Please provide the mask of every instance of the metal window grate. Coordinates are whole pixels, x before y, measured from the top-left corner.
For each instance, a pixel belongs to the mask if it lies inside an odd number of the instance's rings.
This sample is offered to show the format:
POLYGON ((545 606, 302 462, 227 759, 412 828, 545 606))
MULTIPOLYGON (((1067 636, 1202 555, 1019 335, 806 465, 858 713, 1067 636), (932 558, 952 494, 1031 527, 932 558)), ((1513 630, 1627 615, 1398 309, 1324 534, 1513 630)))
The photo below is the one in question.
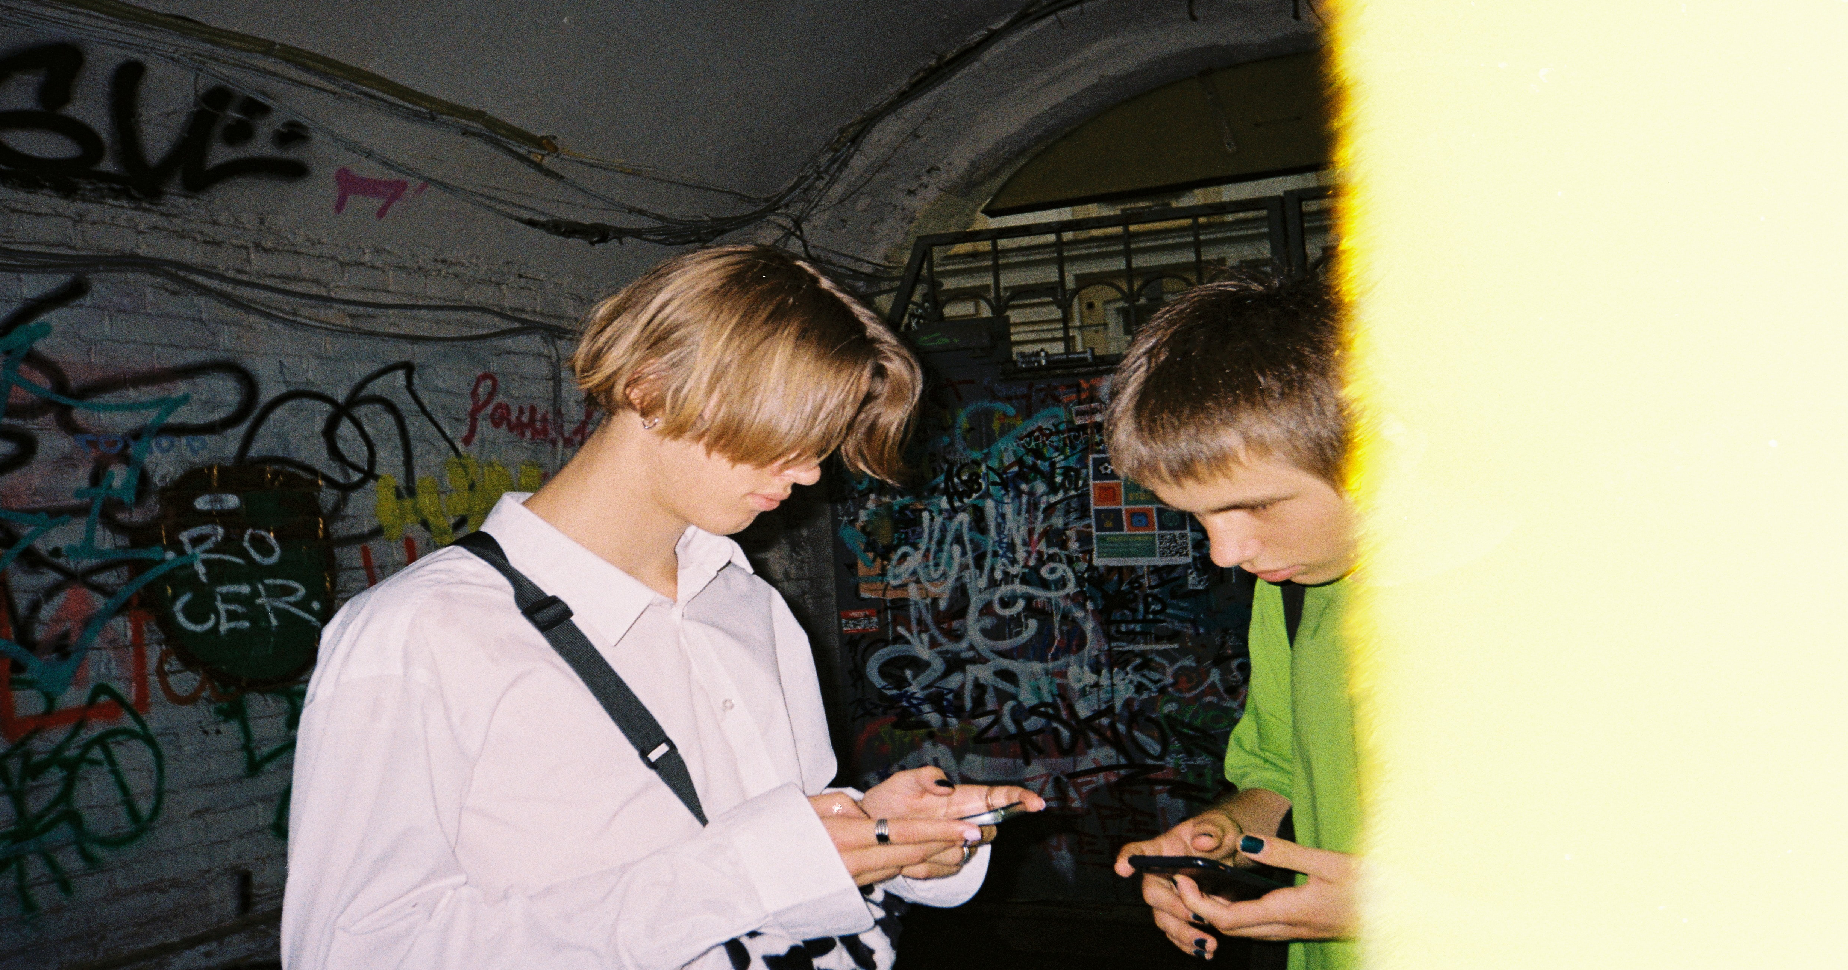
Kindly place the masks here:
POLYGON ((1237 268, 1262 265, 1290 274, 1306 272, 1312 263, 1310 248, 1332 244, 1331 189, 1292 190, 1276 196, 1175 208, 1153 206, 1110 215, 924 236, 917 239, 889 313, 888 320, 904 331, 963 323, 999 327, 1008 342, 1001 355, 1024 362, 1064 356, 1094 358, 1118 354, 1141 323, 1173 293, 1237 268))

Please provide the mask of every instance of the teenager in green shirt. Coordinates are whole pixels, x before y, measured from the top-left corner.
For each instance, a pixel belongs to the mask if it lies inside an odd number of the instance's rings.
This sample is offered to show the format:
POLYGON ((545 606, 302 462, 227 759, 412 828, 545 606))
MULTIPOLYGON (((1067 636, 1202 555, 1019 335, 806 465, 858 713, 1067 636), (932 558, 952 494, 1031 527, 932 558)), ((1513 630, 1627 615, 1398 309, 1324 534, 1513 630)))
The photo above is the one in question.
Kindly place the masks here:
POLYGON ((1142 889, 1158 926, 1181 948, 1210 959, 1217 943, 1205 929, 1264 940, 1291 940, 1291 970, 1337 970, 1355 965, 1353 877, 1358 825, 1355 742, 1340 615, 1355 557, 1353 514, 1342 475, 1349 444, 1349 412, 1342 393, 1342 341, 1331 296, 1319 284, 1250 279, 1200 285, 1177 298, 1139 333, 1114 379, 1106 418, 1111 458, 1119 473, 1149 486, 1167 504, 1195 515, 1207 532, 1215 564, 1252 571, 1259 578, 1249 638, 1252 667, 1246 710, 1228 745, 1225 774, 1237 792, 1154 839, 1127 845, 1119 853, 1115 871, 1128 878, 1131 855, 1196 855, 1240 864, 1263 863, 1301 872, 1296 885, 1239 903, 1205 895, 1187 877, 1144 876, 1142 889), (1283 586, 1303 586, 1302 613, 1292 642, 1286 625, 1283 586), (1275 837, 1286 811, 1291 814, 1298 843, 1275 837))

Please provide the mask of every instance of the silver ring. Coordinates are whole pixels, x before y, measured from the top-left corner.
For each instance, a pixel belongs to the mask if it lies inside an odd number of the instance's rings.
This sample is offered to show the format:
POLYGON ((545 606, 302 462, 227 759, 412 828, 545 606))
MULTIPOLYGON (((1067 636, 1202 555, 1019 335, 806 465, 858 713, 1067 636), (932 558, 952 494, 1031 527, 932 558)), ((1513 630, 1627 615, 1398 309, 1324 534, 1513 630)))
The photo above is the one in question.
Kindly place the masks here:
POLYGON ((889 829, 889 821, 884 818, 875 820, 873 832, 877 843, 882 845, 891 843, 889 829))
POLYGON ((974 846, 965 845, 963 848, 963 854, 961 864, 965 865, 969 862, 973 855, 975 850, 974 846))

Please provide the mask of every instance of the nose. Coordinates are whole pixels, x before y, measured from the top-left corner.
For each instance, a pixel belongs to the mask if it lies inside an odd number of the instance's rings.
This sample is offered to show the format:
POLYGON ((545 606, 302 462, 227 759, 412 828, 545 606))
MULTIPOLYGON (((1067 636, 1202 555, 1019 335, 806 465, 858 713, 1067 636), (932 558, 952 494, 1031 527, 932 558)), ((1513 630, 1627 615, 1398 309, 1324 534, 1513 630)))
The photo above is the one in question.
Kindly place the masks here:
POLYGON ((813 461, 791 463, 780 472, 781 476, 796 484, 807 485, 813 485, 819 480, 821 472, 819 462, 813 461))
POLYGON ((1261 544, 1248 523, 1243 522, 1234 516, 1214 516, 1200 520, 1208 535, 1211 559, 1217 566, 1230 567, 1255 560, 1260 550, 1261 544))

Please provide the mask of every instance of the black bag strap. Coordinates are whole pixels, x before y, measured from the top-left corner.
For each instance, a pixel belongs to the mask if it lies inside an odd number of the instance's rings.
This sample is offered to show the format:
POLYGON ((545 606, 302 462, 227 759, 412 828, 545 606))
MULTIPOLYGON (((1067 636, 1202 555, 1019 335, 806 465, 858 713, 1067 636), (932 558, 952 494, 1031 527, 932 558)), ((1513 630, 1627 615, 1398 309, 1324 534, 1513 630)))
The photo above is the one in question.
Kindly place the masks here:
POLYGON ((1287 641, 1293 647, 1295 638, 1299 628, 1304 608, 1306 588, 1301 584, 1287 581, 1280 585, 1284 611, 1287 641))
MULTIPOLYGON (((1288 964, 1289 945, 1283 942, 1255 941, 1250 942, 1247 970, 1285 970, 1288 964)), ((1304 585, 1287 581, 1279 585, 1284 611, 1287 641, 1293 649, 1304 609, 1306 590, 1304 585)), ((1294 840, 1293 807, 1284 813, 1277 835, 1281 839, 1294 840)), ((1280 877, 1289 877, 1288 871, 1278 870, 1274 874, 1280 877)))
POLYGON ((655 718, 571 619, 572 611, 562 600, 547 594, 509 562, 497 541, 485 532, 479 531, 463 536, 454 542, 497 569, 511 584, 517 607, 577 674, 647 764, 657 773, 702 825, 708 824, 683 757, 655 718))

